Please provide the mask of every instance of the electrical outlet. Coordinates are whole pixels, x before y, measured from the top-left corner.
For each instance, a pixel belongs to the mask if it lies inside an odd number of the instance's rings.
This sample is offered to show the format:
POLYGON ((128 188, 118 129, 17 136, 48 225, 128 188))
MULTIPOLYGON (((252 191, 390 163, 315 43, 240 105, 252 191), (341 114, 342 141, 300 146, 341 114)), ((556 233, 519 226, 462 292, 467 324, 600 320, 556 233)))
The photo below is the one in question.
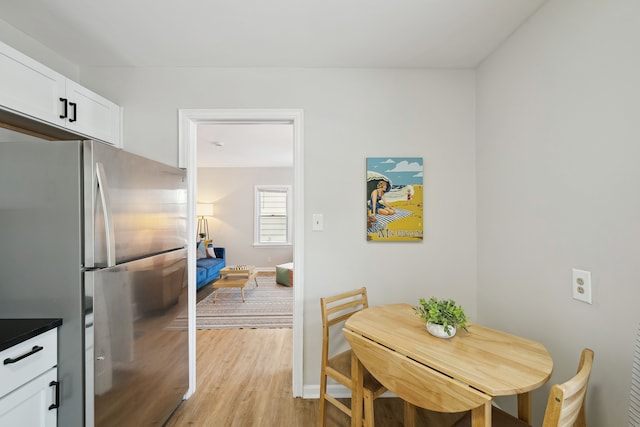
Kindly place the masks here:
POLYGON ((575 299, 592 305, 591 273, 588 271, 580 270, 574 268, 573 270, 572 291, 574 300, 575 299))

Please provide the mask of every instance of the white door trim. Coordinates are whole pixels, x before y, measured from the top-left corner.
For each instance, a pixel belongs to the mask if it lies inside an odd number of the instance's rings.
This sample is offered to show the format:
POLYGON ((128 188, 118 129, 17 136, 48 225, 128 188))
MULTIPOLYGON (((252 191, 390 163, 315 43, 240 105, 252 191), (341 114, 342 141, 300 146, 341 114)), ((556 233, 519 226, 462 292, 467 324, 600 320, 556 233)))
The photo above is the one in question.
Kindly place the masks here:
MULTIPOLYGON (((203 123, 230 122, 270 122, 275 121, 292 123, 294 131, 294 247, 295 283, 294 290, 292 389, 294 397, 302 397, 303 389, 303 308, 304 270, 303 249, 304 237, 303 162, 303 109, 180 109, 178 113, 179 125, 179 167, 185 168, 187 173, 188 203, 189 208, 188 217, 189 228, 188 239, 188 271, 196 271, 196 216, 195 212, 197 191, 197 125, 203 123)), ((190 275, 188 284, 189 314, 188 324, 189 342, 189 388, 184 398, 190 397, 196 391, 196 330, 195 325, 196 281, 194 275, 190 275)))

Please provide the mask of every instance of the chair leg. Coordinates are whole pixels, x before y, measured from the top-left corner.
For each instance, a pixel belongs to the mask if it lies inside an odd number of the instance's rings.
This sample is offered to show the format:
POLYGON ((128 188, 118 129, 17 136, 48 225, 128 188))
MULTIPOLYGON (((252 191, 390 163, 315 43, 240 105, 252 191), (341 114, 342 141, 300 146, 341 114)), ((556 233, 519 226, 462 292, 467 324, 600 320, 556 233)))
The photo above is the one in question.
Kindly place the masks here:
POLYGON ((415 406, 410 403, 406 401, 404 401, 404 427, 415 427, 415 414, 416 416, 415 406))
POLYGON ((326 423, 326 401, 325 397, 327 384, 327 377, 323 372, 321 375, 320 393, 319 402, 320 407, 319 410, 319 416, 318 423, 319 427, 325 427, 326 423))
POLYGON ((369 391, 365 391, 363 396, 364 404, 364 418, 363 423, 365 427, 374 427, 375 423, 374 418, 374 410, 373 401, 374 401, 372 393, 369 391))

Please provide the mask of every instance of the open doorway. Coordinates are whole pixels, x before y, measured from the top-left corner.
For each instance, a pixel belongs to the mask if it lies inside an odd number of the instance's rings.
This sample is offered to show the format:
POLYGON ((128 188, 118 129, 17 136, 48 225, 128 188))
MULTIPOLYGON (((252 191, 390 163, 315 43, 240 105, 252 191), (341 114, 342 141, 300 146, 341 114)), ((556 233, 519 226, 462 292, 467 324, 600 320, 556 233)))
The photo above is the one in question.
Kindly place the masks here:
POLYGON ((293 276, 293 180, 293 126, 289 121, 231 122, 215 122, 197 124, 197 193, 198 236, 202 241, 197 252, 197 284, 196 329, 254 329, 293 328, 293 290, 290 276, 293 276), (203 251, 205 244, 210 250, 203 251))
POLYGON ((293 240, 294 230, 292 216, 294 173, 293 125, 290 121, 226 122, 217 121, 197 124, 197 207, 209 206, 214 208, 215 213, 204 219, 208 224, 207 237, 214 245, 220 242, 224 243, 227 265, 241 264, 254 266, 259 270, 270 269, 275 272, 275 265, 293 262, 293 240), (266 211, 261 217, 262 207, 266 211))
MULTIPOLYGON (((195 272, 196 256, 196 218, 198 146, 198 126, 205 124, 238 124, 243 123, 262 124, 287 124, 293 130, 293 198, 292 221, 295 232, 293 236, 293 262, 295 266, 296 281, 294 291, 293 330, 292 381, 293 396, 302 396, 302 299, 304 283, 304 261, 302 257, 303 229, 303 213, 302 180, 303 176, 302 133, 302 110, 179 110, 179 133, 179 166, 187 169, 189 207, 189 221, 192 231, 189 236, 189 270, 195 272)), ((196 284, 194 275, 189 276, 189 326, 190 348, 190 386, 187 398, 195 391, 195 358, 196 350, 195 327, 196 284)))

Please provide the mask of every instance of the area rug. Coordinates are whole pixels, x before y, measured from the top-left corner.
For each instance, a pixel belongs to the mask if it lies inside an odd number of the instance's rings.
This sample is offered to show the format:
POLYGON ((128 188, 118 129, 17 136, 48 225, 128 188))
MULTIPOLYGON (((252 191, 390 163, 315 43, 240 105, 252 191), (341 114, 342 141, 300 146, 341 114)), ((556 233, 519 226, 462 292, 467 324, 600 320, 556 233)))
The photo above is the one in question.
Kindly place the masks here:
MULTIPOLYGON (((280 285, 275 282, 275 275, 257 275, 258 286, 252 281, 244 287, 245 303, 242 302, 240 289, 234 288, 219 289, 217 300, 213 303, 213 293, 206 297, 196 305, 196 329, 223 329, 292 328, 293 322, 293 288, 280 285)), ((188 323, 186 317, 178 317, 171 326, 175 328, 186 328, 188 323)))

